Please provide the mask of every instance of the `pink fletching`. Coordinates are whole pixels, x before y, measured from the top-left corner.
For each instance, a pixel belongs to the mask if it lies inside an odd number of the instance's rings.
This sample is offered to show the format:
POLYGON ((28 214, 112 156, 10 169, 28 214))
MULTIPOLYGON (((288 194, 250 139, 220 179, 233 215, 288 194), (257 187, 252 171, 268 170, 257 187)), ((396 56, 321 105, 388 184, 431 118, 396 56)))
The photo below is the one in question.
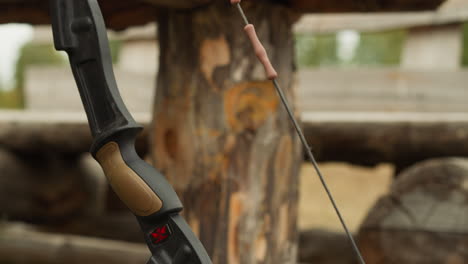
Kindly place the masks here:
POLYGON ((231 4, 234 4, 232 5, 237 4, 241 2, 241 0, 230 0, 231 4))

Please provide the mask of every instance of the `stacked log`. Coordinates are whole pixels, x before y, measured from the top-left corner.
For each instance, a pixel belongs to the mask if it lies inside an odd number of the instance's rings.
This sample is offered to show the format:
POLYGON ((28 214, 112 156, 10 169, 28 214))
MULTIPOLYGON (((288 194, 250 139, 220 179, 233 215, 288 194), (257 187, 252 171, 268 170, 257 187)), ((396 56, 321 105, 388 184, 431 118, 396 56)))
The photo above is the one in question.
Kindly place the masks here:
POLYGON ((146 263, 150 255, 145 245, 84 237, 78 236, 50 234, 38 231, 31 227, 20 224, 5 224, 0 224, 0 263, 7 263, 24 264, 28 263, 43 264, 59 264, 66 263, 70 264, 87 263, 116 264, 137 264, 146 263))
POLYGON ((394 183, 389 194, 378 201, 363 224, 358 237, 365 257, 369 264, 404 263, 420 264, 443 263, 449 264, 466 263, 468 259, 468 227, 467 223, 468 209, 468 159, 452 158, 446 159, 431 160, 415 166, 403 172, 394 183))
POLYGON ((349 243, 349 241, 346 235, 342 233, 338 233, 322 230, 310 230, 301 232, 299 240, 299 263, 307 263, 334 264, 338 263, 343 264, 355 264, 355 256, 349 243))

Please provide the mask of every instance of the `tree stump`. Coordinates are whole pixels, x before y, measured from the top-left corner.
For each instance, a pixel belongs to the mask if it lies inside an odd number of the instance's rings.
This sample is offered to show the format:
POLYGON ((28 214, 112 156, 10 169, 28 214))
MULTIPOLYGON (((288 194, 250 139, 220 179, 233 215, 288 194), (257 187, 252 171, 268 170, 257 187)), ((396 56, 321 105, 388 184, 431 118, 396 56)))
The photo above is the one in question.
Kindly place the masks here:
MULTIPOLYGON (((275 264, 296 263, 297 247, 297 231, 298 173, 301 161, 300 146, 294 131, 271 82, 266 79, 262 66, 257 60, 243 29, 243 23, 236 9, 223 1, 216 1, 207 6, 189 11, 165 10, 158 15, 161 56, 153 125, 152 137, 152 153, 155 165, 172 183, 185 205, 185 216, 195 232, 201 239, 215 263, 262 263, 275 264)), ((264 43, 281 77, 280 82, 291 102, 295 102, 293 90, 295 68, 292 25, 294 15, 286 8, 275 4, 246 2, 244 6, 248 16, 256 26, 259 37, 264 43)))
POLYGON ((370 264, 375 263, 383 264, 387 263, 436 264, 459 264, 468 262, 468 159, 453 158, 428 161, 417 165, 403 172, 396 180, 391 189, 391 193, 380 199, 372 210, 363 224, 359 236, 360 244, 366 259, 370 264))

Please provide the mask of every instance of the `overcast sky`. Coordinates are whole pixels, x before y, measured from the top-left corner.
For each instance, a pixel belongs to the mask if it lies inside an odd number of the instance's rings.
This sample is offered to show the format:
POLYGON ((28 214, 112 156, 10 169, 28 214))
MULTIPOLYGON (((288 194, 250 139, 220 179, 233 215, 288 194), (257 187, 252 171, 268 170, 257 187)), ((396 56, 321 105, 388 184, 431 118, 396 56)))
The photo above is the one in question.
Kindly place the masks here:
POLYGON ((19 51, 22 45, 32 39, 33 33, 32 26, 17 24, 8 24, 6 25, 1 25, 0 28, 0 82, 5 85, 0 85, 4 88, 10 88, 11 83, 12 83, 15 70, 15 66, 19 55, 19 51))

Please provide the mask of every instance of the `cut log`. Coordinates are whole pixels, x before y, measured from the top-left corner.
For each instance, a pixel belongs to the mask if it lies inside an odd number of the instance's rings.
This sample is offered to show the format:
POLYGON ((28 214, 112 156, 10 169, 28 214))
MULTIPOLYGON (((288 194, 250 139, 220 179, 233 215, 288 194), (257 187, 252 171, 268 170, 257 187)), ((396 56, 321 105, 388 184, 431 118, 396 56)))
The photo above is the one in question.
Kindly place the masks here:
MULTIPOLYGON (((347 162, 359 165, 372 166, 384 162, 393 163, 404 167, 430 158, 468 155, 468 116, 463 113, 401 113, 383 112, 379 113, 359 112, 305 112, 302 116, 306 136, 311 143, 320 161, 325 162, 332 161, 347 162)), ((87 152, 91 143, 91 137, 87 123, 83 115, 66 114, 10 113, 0 112, 0 144, 11 151, 22 153, 32 153, 38 155, 46 150, 55 155, 78 155, 83 152, 87 152)), ((147 151, 147 130, 145 130, 137 142, 137 148, 141 156, 145 158, 147 151)), ((139 122, 148 125, 149 115, 138 117, 139 122)))
MULTIPOLYGON (((212 6, 191 12, 167 11, 160 15, 159 27, 161 52, 159 77, 151 138, 154 163, 172 183, 185 204, 185 216, 206 247, 214 263, 256 263, 283 264, 296 263, 297 243, 297 230, 298 172, 301 161, 298 140, 271 82, 266 79, 262 65, 258 62, 242 27, 242 20, 234 8, 226 8, 226 3, 218 1, 212 6)), ((265 3, 245 5, 247 15, 257 27, 257 32, 269 53, 281 77, 279 81, 293 104, 294 62, 292 24, 294 17, 286 8, 265 3)))
POLYGON ((308 230, 300 233, 299 246, 299 261, 303 263, 337 264, 335 263, 343 264, 356 264, 355 255, 345 234, 341 233, 340 234, 321 230, 308 230))
MULTIPOLYGON (((43 113, 38 112, 8 111, 0 111, 0 143, 3 147, 16 152, 27 153, 41 153, 48 152, 75 155, 88 152, 91 145, 92 139, 90 129, 84 113, 51 112, 43 113)), ((137 149, 139 153, 144 155, 147 151, 147 132, 145 129, 139 136, 137 143, 137 149)), ((136 114, 135 117, 141 123, 148 124, 150 119, 149 114, 136 114)))
POLYGON ((96 175, 88 171, 80 161, 80 155, 62 155, 52 152, 45 151, 33 154, 19 154, 0 149, 0 211, 3 216, 14 220, 29 221, 37 223, 55 223, 68 220, 73 217, 98 214, 102 210, 103 190, 104 182, 99 180, 96 175))
POLYGON ((66 223, 50 225, 40 225, 41 229, 50 233, 67 234, 90 237, 138 243, 145 243, 144 238, 139 225, 134 215, 129 210, 125 210, 118 213, 107 213, 95 216, 78 217, 71 219, 66 223))
POLYGON ((305 133, 320 161, 342 161, 365 166, 373 166, 379 163, 386 162, 395 164, 399 167, 406 167, 420 161, 437 157, 468 156, 468 116, 463 113, 442 114, 403 113, 305 113, 303 118, 305 133))
POLYGON ((432 264, 439 263, 465 263, 468 258, 468 227, 467 223, 468 211, 468 159, 448 159, 432 160, 415 166, 403 172, 397 179, 388 195, 380 199, 371 211, 361 227, 359 238, 364 255, 368 262, 381 264, 392 263, 432 264))
POLYGON ((136 244, 75 236, 54 235, 36 231, 30 227, 18 224, 5 224, 0 224, 0 262, 4 263, 27 264, 31 263, 40 264, 61 264, 65 263, 72 264, 94 263, 107 264, 138 264, 145 263, 149 258, 150 254, 145 244, 136 244))

